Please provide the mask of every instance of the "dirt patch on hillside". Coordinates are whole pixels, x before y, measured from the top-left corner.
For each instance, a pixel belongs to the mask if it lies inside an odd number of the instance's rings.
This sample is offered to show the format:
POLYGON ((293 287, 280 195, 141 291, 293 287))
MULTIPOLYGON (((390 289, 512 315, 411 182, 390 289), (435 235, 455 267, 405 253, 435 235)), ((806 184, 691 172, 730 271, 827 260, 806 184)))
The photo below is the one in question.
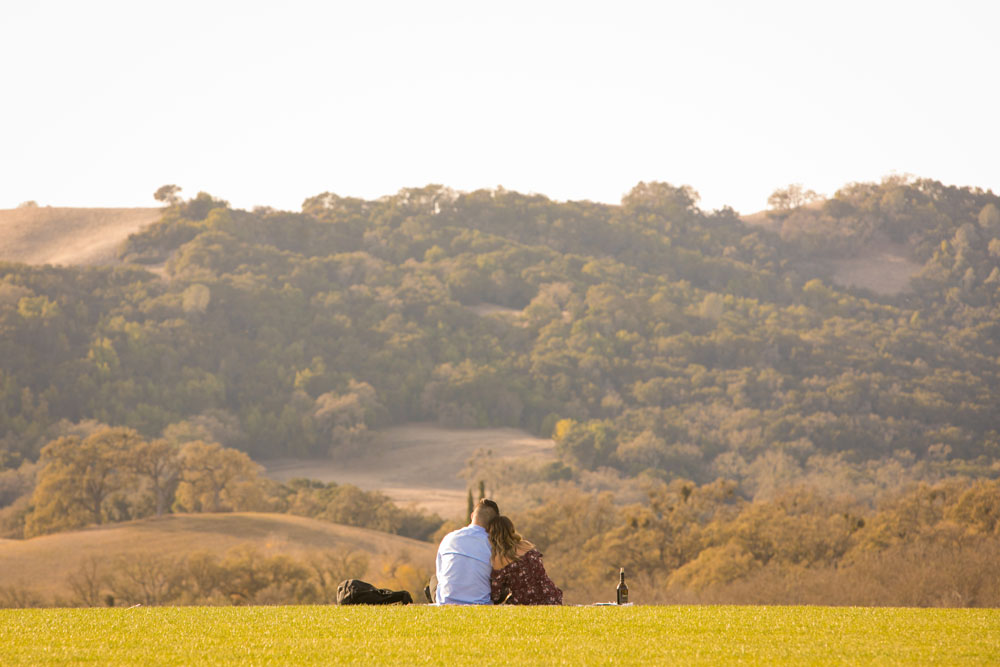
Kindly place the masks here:
POLYGON ((399 536, 290 515, 249 513, 216 514, 170 515, 157 519, 148 519, 38 537, 27 540, 7 540, 0 543, 0 588, 8 586, 31 589, 39 593, 69 596, 66 579, 90 559, 97 558, 106 563, 113 563, 118 557, 141 558, 147 555, 174 558, 182 558, 195 552, 208 552, 220 557, 236 546, 251 545, 264 555, 286 554, 302 560, 313 554, 339 550, 364 552, 370 556, 369 577, 378 577, 382 563, 402 554, 408 555, 411 562, 426 569, 432 567, 436 545, 399 536))
POLYGON ((876 293, 886 295, 894 295, 909 289, 911 278, 923 267, 911 259, 907 245, 884 241, 865 248, 854 257, 829 261, 832 271, 832 279, 836 284, 846 287, 856 287, 868 289, 876 293))
POLYGON ((448 429, 429 424, 411 424, 383 430, 363 454, 349 460, 275 460, 264 463, 268 476, 283 482, 300 476, 322 481, 352 484, 366 490, 380 490, 398 504, 415 506, 438 514, 445 518, 463 517, 466 508, 467 490, 465 482, 459 475, 468 460, 479 449, 492 450, 493 456, 499 458, 531 458, 537 460, 555 460, 554 442, 517 429, 448 429))
POLYGON ((117 259, 117 251, 121 244, 129 235, 158 220, 163 212, 158 208, 93 208, 25 207, 24 208, 0 210, 0 260, 39 265, 43 264, 64 265, 92 265, 114 263, 117 259))
POLYGON ((772 231, 778 231, 779 227, 776 223, 774 218, 770 216, 768 211, 761 211, 751 214, 741 215, 740 220, 748 226, 759 227, 772 231))
POLYGON ((519 318, 523 316, 523 311, 517 309, 506 307, 498 304, 482 302, 477 304, 466 306, 467 309, 478 316, 483 317, 494 315, 499 315, 508 317, 519 318))
MULTIPOLYGON (((922 268, 921 264, 913 261, 910 248, 905 244, 891 242, 884 235, 872 240, 860 251, 848 258, 834 259, 819 257, 816 261, 830 272, 830 277, 835 284, 844 287, 864 288, 883 295, 895 295, 910 288, 910 279, 922 268)), ((741 216, 741 221, 748 225, 762 228, 776 232, 780 232, 780 224, 765 211, 741 216)), ((806 206, 814 209, 822 206, 823 202, 815 202, 806 206)))

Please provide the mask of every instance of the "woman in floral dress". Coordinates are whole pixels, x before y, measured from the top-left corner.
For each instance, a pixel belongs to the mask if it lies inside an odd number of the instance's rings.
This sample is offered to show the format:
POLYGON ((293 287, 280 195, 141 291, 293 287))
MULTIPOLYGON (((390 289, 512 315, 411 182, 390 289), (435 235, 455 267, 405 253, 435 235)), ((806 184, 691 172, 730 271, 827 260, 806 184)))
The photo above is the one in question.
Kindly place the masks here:
POLYGON ((495 604, 550 605, 562 604, 563 593, 546 574, 542 560, 542 555, 533 544, 523 539, 515 530, 512 522, 507 516, 499 515, 488 526, 488 532, 492 554, 491 597, 495 604))

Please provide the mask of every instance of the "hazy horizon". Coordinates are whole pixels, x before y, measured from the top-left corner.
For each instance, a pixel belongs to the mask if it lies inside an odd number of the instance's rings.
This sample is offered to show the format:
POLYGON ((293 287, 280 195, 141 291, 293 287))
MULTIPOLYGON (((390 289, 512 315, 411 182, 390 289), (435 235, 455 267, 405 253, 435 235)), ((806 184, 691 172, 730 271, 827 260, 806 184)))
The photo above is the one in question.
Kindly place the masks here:
POLYGON ((772 191, 795 182, 828 196, 846 183, 905 174, 1000 191, 1000 136, 994 118, 1000 95, 991 83, 1000 55, 995 33, 1000 6, 966 2, 948 5, 895 2, 809 5, 773 1, 751 7, 735 2, 700 3, 697 7, 625 2, 610 9, 596 3, 505 4, 502 12, 448 1, 416 6, 391 1, 355 7, 295 2, 277 9, 261 3, 171 3, 169 12, 122 2, 46 2, 0 9, 0 59, 17 65, 0 71, 0 81, 14 103, 0 108, 0 209, 33 200, 44 206, 155 206, 151 193, 162 184, 176 183, 190 196, 203 189, 243 209, 261 205, 297 211, 304 199, 324 191, 370 199, 434 182, 464 191, 500 186, 553 198, 615 203, 640 180, 692 185, 706 210, 728 205, 745 214, 763 209, 772 191))

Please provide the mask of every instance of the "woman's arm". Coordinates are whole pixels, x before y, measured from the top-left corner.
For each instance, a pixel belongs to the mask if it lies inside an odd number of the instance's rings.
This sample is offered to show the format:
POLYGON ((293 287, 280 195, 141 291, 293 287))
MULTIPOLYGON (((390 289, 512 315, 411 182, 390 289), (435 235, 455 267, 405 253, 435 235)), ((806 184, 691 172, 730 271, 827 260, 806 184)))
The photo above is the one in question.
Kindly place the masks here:
POLYGON ((507 596, 505 577, 497 570, 493 570, 491 577, 491 599, 494 604, 501 604, 507 596))

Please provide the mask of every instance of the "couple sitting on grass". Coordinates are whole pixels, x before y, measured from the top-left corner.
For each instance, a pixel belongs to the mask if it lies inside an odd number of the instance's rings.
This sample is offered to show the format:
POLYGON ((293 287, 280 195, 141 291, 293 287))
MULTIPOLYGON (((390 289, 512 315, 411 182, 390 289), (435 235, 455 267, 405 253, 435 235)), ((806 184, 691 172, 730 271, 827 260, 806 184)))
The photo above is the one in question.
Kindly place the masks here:
POLYGON ((500 514, 497 504, 493 500, 481 499, 472 513, 470 525, 445 535, 439 547, 436 559, 436 586, 433 580, 427 592, 434 592, 433 601, 438 604, 500 604, 557 605, 562 603, 562 592, 545 573, 541 554, 533 545, 518 534, 509 518, 500 514))

